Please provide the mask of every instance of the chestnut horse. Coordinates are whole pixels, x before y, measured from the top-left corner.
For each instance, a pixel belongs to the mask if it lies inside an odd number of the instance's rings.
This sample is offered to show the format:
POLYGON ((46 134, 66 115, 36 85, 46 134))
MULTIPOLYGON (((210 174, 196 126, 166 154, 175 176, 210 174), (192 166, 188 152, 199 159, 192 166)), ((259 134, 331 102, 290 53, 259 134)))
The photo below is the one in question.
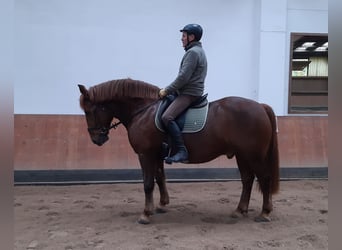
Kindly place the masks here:
MULTIPOLYGON (((185 144, 189 152, 188 163, 202 163, 210 161, 221 155, 226 155, 229 159, 235 156, 242 180, 242 191, 239 203, 236 209, 231 215, 236 218, 247 215, 253 182, 256 176, 263 196, 262 211, 255 221, 270 221, 269 215, 272 210, 272 195, 279 190, 279 163, 276 122, 276 117, 271 107, 265 104, 260 104, 252 100, 239 97, 227 97, 209 103, 209 109, 206 123, 203 129, 196 133, 189 133, 183 134, 185 144)), ((119 124, 123 125, 127 130, 129 142, 137 155, 142 169, 145 198, 145 209, 137 222, 145 224, 150 223, 150 216, 154 213, 153 194, 155 180, 159 188, 160 200, 156 212, 166 212, 165 207, 169 202, 169 197, 166 185, 162 153, 163 149, 162 144, 167 139, 167 135, 159 130, 155 124, 155 116, 160 100, 158 96, 159 88, 155 86, 141 81, 129 79, 120 79, 102 83, 87 89, 82 85, 78 85, 81 93, 80 104, 85 113, 88 129, 92 142, 100 146, 104 144, 108 139, 109 130, 119 124), (119 119, 119 123, 111 125, 113 118, 119 119)))

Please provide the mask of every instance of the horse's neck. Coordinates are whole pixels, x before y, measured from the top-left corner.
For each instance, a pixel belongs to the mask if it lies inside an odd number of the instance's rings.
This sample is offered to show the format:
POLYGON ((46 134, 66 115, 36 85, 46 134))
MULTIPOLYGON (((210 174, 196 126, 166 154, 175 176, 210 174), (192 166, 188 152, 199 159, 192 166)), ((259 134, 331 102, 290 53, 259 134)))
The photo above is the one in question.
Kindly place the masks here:
POLYGON ((154 101, 152 100, 146 100, 139 99, 135 100, 121 100, 111 104, 111 109, 113 112, 113 116, 121 121, 123 125, 127 127, 128 123, 132 120, 134 116, 138 114, 141 110, 149 105, 154 101))

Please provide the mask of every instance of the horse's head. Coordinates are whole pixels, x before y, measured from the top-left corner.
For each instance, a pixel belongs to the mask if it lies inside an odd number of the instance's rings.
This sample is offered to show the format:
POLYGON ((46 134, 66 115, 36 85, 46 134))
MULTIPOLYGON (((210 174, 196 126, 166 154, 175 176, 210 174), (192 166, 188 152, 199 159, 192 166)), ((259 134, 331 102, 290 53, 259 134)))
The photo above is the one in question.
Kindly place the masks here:
POLYGON ((80 107, 84 110, 88 127, 88 131, 90 136, 93 143, 99 146, 103 145, 109 138, 108 135, 113 117, 109 109, 103 104, 99 104, 95 103, 91 100, 90 95, 87 89, 82 85, 78 85, 81 93, 80 102, 80 107))

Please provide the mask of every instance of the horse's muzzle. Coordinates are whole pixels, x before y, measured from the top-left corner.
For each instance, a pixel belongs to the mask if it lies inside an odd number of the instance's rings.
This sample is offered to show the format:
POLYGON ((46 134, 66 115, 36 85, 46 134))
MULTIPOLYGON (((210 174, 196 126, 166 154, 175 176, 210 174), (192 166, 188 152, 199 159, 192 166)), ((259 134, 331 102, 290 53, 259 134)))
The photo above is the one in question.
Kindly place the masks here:
POLYGON ((95 139, 92 139, 92 142, 97 145, 100 146, 101 146, 106 142, 107 142, 109 138, 106 134, 105 136, 101 136, 95 139))

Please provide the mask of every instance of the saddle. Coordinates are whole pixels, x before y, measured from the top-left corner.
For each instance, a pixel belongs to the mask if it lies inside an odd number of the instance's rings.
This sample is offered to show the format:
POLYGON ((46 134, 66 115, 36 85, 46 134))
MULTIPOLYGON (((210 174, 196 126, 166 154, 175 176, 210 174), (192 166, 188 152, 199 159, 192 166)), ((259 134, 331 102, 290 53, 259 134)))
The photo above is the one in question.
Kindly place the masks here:
MULTIPOLYGON (((209 103, 207 99, 207 93, 199 98, 189 106, 190 107, 175 119, 183 134, 184 133, 194 133, 198 132, 202 130, 206 122, 208 110, 209 103)), ((162 101, 159 105, 155 117, 155 122, 156 126, 160 131, 165 132, 165 128, 161 119, 163 113, 176 97, 177 96, 171 95, 167 95, 162 101)))

